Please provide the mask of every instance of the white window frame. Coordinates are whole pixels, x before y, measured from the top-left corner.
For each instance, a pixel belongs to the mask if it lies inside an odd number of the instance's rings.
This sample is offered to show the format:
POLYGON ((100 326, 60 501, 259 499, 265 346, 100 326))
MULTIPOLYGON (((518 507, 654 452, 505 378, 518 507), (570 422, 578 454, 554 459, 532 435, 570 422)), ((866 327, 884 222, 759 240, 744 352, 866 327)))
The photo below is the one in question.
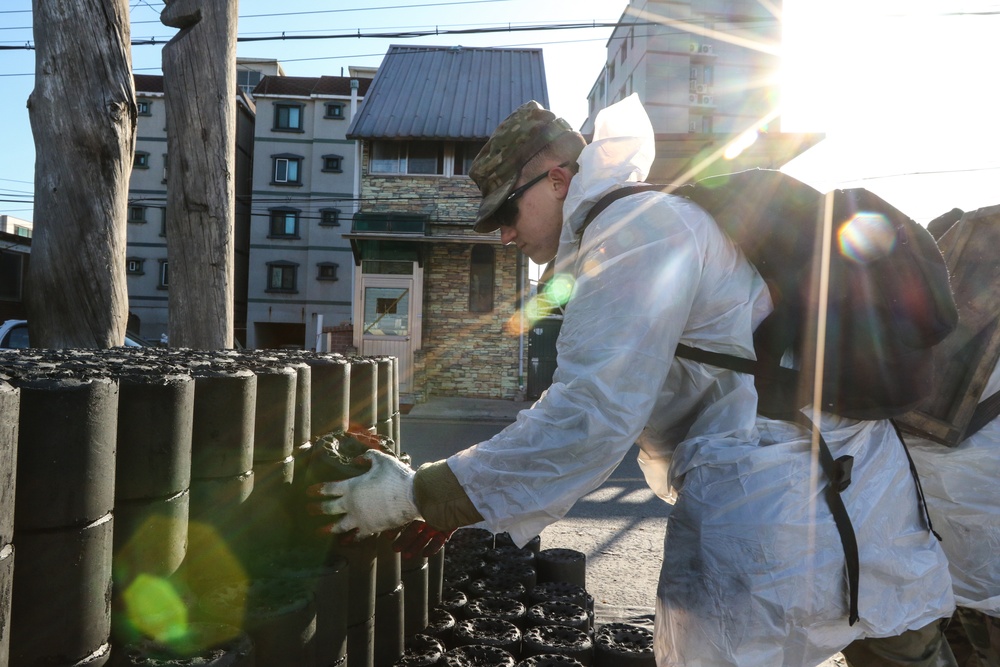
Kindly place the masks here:
POLYGON ((303 158, 299 156, 283 155, 281 156, 272 156, 273 164, 272 173, 273 183, 285 185, 298 185, 302 184, 302 166, 303 158), (294 165, 295 177, 294 179, 287 178, 292 164, 294 165), (284 178, 279 178, 279 166, 284 164, 284 178))

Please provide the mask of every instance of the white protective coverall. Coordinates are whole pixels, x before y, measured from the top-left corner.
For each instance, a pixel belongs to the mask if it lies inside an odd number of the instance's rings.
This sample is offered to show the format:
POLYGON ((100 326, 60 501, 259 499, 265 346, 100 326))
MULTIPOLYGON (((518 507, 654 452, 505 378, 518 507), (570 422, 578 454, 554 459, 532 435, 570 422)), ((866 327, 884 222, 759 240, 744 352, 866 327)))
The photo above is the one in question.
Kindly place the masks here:
MULTIPOLYGON (((915 437, 907 436, 911 454, 920 474, 935 530, 942 536, 942 546, 949 560, 957 605, 979 610, 991 616, 1000 617, 1000 419, 995 419, 953 448, 915 437)), ((1000 390, 1000 364, 994 370, 982 395, 988 397, 1000 390)))
POLYGON ((593 221, 581 243, 578 232, 586 212, 604 193, 645 177, 653 158, 653 132, 635 95, 598 115, 593 143, 584 149, 566 201, 556 272, 570 275, 575 283, 557 343, 558 367, 551 386, 535 404, 495 437, 448 458, 448 464, 491 530, 506 531, 521 544, 564 515, 577 499, 601 485, 637 441, 647 480, 659 496, 677 500, 667 524, 657 608, 655 648, 659 665, 814 666, 864 634, 888 636, 951 614, 953 602, 944 554, 922 524, 904 453, 888 423, 827 419, 824 431, 835 457, 849 451, 856 456, 855 480, 844 496, 856 529, 861 552, 860 623, 848 626, 844 551, 820 489, 806 434, 791 424, 758 419, 752 377, 674 357, 676 343, 751 357, 753 329, 772 308, 760 276, 704 210, 679 197, 645 192, 617 200, 593 221))

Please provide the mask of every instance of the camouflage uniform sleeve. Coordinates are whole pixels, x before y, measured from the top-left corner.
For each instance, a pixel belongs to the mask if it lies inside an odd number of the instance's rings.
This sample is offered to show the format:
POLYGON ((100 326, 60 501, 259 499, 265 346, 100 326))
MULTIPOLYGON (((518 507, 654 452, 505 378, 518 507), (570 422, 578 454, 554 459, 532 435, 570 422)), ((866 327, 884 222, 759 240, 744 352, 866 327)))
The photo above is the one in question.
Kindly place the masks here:
POLYGON ((480 522, 483 518, 473 504, 445 460, 422 465, 417 471, 414 478, 414 494, 417 507, 426 523, 440 530, 449 531, 468 525, 480 522))

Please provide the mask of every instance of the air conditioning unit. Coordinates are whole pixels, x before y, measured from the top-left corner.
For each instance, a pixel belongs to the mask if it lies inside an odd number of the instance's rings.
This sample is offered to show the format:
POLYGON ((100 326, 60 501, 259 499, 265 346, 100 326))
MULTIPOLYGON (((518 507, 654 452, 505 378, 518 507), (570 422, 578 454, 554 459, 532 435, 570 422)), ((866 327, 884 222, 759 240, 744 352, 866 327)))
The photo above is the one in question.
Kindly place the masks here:
POLYGON ((704 54, 712 53, 712 45, 710 44, 701 44, 700 47, 700 52, 704 54))
POLYGON ((692 93, 690 94, 689 95, 689 102, 692 103, 697 103, 699 99, 699 95, 692 93))
POLYGON ((689 132, 697 132, 698 130, 698 122, 694 120, 690 120, 689 123, 689 132))
POLYGON ((714 104, 714 97, 710 95, 701 95, 701 104, 710 105, 714 104))
POLYGON ((695 53, 699 52, 699 44, 695 42, 691 42, 689 46, 690 50, 691 53, 695 53))
POLYGON ((696 92, 700 94, 704 94, 705 92, 706 86, 703 84, 698 84, 696 88, 696 92))

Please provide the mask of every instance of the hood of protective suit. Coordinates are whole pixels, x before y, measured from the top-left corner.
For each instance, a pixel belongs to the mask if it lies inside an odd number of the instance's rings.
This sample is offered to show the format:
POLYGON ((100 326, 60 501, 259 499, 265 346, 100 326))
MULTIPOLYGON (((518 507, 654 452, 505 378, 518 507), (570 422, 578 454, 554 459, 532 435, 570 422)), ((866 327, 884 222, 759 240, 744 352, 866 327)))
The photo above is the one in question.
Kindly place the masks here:
POLYGON ((568 194, 563 206, 564 221, 560 243, 575 243, 587 213, 602 196, 631 182, 642 182, 647 176, 655 155, 655 140, 652 125, 636 93, 603 110, 596 116, 593 140, 581 153, 577 161, 580 166, 578 175, 572 180, 568 194))

